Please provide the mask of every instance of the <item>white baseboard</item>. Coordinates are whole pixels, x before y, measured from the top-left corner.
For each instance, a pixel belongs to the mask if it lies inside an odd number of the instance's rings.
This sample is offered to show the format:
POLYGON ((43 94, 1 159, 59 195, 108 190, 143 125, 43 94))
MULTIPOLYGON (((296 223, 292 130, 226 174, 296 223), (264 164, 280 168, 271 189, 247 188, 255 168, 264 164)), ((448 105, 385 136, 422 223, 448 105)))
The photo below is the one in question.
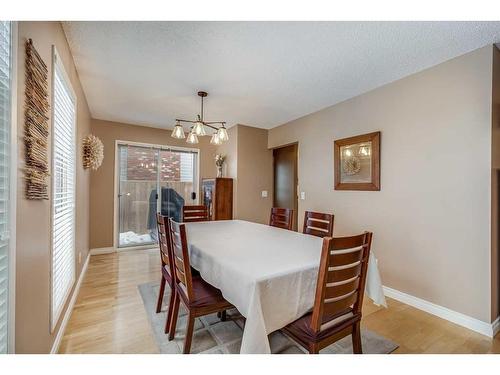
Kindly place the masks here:
POLYGON ((433 303, 405 293, 386 286, 384 286, 383 289, 386 296, 441 318, 489 337, 493 337, 495 334, 495 324, 498 333, 499 325, 499 318, 493 323, 488 323, 433 303))
POLYGON ((57 354, 62 339, 64 335, 67 324, 70 318, 79 293, 80 287, 81 285, 87 270, 90 258, 90 253, 86 259, 75 287, 69 303, 62 321, 57 334, 50 352, 50 354, 57 354))
POLYGON ((159 249, 158 245, 156 244, 149 244, 147 245, 142 245, 126 247, 119 248, 111 247, 95 248, 90 250, 89 254, 92 255, 97 255, 115 253, 131 251, 139 250, 158 249, 159 249))
POLYGON ((104 254, 113 253, 117 251, 114 247, 105 247, 101 248, 97 248, 91 249, 90 248, 89 255, 97 255, 104 254))
POLYGON ((500 316, 492 323, 493 337, 500 331, 500 316))
POLYGON ((145 250, 158 249, 159 251, 159 247, 158 244, 148 244, 146 245, 141 245, 133 246, 118 248, 117 247, 116 252, 124 252, 140 250, 145 250))

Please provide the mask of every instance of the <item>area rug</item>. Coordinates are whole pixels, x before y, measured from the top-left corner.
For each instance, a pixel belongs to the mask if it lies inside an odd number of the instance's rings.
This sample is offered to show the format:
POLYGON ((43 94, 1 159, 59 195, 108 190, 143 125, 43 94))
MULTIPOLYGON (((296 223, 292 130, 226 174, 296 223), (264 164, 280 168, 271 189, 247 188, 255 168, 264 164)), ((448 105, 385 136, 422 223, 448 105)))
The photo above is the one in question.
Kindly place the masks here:
MULTIPOLYGON (((195 319, 194 333, 191 348, 191 353, 211 354, 237 354, 240 350, 244 324, 244 320, 237 310, 229 310, 227 321, 223 322, 214 314, 195 319)), ((181 303, 175 339, 170 342, 164 331, 164 327, 169 299, 169 292, 165 292, 161 313, 155 313, 159 287, 158 283, 152 282, 138 286, 155 340, 161 354, 177 354, 182 353, 187 314, 181 303)), ((398 345, 391 341, 369 330, 362 330, 362 342, 363 352, 367 354, 388 354, 397 349, 398 345)), ((278 330, 269 335, 271 350, 273 354, 304 354, 305 350, 278 330)), ((350 335, 322 350, 319 354, 347 354, 352 353, 352 341, 350 335)))

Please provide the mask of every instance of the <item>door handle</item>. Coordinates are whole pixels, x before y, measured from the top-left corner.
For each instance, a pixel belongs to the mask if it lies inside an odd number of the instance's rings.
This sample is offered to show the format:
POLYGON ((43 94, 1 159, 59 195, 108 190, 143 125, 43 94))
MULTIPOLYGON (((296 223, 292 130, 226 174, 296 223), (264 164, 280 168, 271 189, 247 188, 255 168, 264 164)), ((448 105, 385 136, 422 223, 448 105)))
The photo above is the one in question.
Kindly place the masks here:
POLYGON ((118 196, 119 198, 123 196, 123 195, 130 196, 131 195, 130 192, 129 192, 122 194, 118 194, 118 196))

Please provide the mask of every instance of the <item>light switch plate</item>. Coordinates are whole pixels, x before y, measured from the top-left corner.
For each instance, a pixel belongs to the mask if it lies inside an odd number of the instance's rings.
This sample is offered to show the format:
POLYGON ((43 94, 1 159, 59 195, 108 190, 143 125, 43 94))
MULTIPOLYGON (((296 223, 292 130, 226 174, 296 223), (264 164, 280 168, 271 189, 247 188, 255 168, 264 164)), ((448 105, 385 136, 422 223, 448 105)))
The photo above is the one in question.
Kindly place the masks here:
POLYGON ((268 196, 268 192, 269 191, 265 190, 261 192, 261 196, 264 198, 267 198, 268 196))
POLYGON ((301 200, 305 200, 305 192, 301 192, 300 194, 300 198, 301 200))

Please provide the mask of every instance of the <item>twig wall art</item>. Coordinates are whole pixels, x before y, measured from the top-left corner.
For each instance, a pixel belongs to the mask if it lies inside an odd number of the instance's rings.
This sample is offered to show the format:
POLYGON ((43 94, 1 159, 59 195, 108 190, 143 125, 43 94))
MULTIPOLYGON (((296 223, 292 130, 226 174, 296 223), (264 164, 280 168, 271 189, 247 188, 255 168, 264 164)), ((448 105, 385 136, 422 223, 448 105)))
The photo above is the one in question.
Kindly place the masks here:
POLYGON ((26 72, 25 76, 26 80, 25 93, 25 134, 24 138, 26 149, 26 166, 25 170, 26 186, 26 198, 34 200, 48 200, 48 186, 47 181, 49 174, 48 149, 48 137, 49 133, 48 114, 49 109, 48 88, 48 70, 46 65, 34 47, 31 38, 26 43, 26 72))
POLYGON ((93 170, 97 170, 101 165, 103 161, 104 153, 103 155, 104 147, 102 141, 97 137, 91 134, 84 138, 83 143, 83 165, 84 169, 90 168, 93 170))

